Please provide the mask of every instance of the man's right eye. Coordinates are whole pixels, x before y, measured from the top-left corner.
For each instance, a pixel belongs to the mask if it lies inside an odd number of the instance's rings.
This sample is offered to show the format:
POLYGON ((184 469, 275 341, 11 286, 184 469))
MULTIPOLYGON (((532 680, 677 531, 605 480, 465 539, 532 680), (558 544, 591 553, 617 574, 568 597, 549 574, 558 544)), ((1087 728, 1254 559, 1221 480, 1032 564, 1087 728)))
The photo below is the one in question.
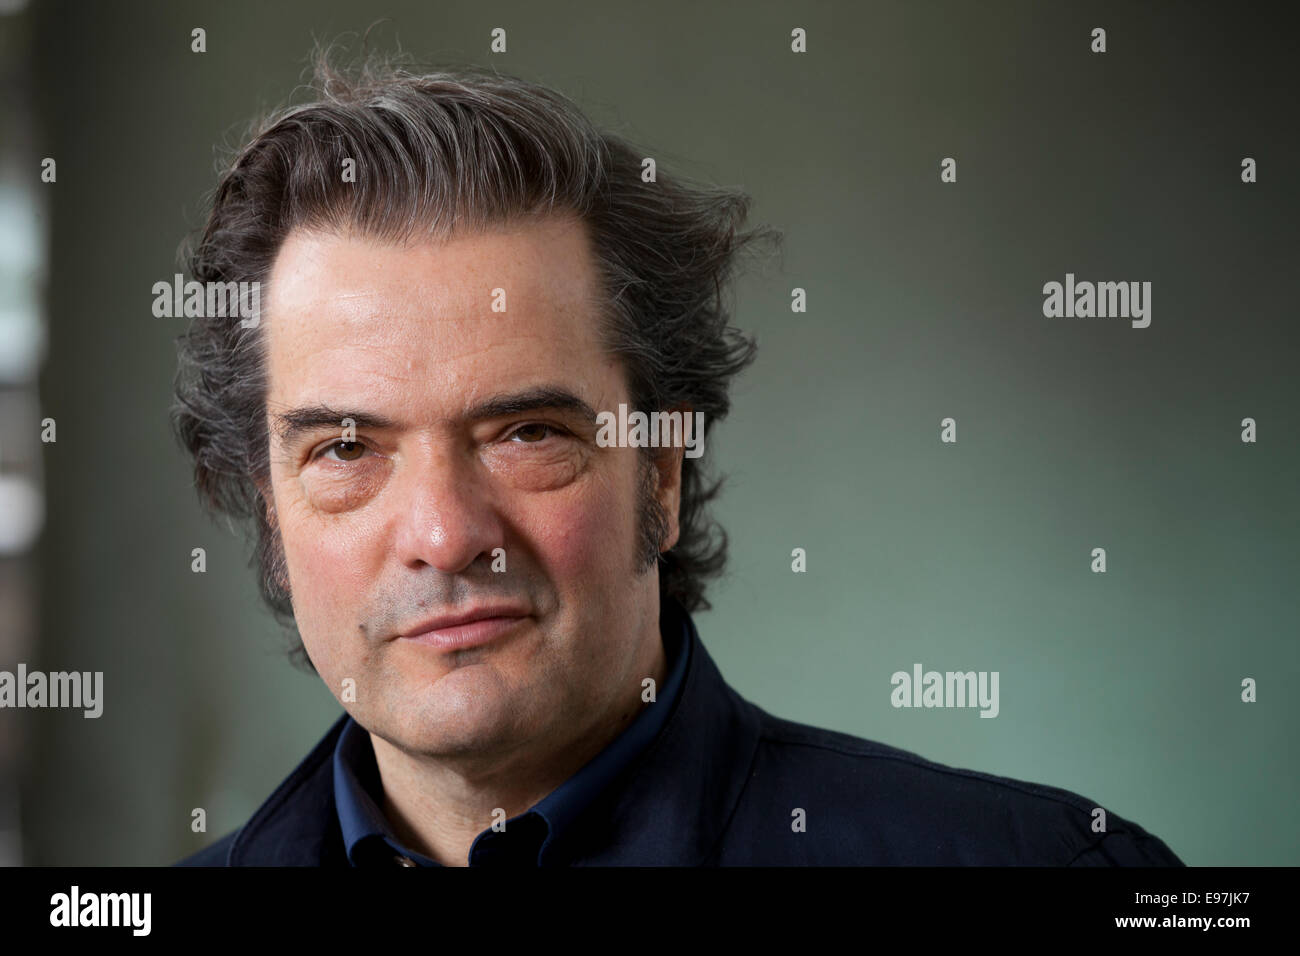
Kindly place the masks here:
POLYGON ((325 446, 315 457, 328 457, 330 452, 337 450, 338 456, 330 459, 332 460, 348 462, 358 460, 364 453, 366 446, 359 442, 352 442, 339 440, 325 446))

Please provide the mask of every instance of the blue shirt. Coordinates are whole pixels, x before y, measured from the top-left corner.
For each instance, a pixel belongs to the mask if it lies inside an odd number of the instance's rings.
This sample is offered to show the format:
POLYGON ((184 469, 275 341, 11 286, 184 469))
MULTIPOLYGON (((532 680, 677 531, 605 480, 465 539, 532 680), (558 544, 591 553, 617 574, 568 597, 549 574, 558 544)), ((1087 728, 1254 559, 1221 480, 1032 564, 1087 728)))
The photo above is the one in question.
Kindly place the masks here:
MULTIPOLYGON (((614 741, 555 790, 523 814, 507 821, 503 832, 486 829, 474 840, 469 855, 469 865, 544 865, 549 844, 575 820, 594 798, 652 742, 669 719, 679 694, 693 645, 692 629, 686 616, 675 613, 672 601, 661 604, 660 628, 666 658, 667 678, 661 692, 614 741)), ((369 734, 350 717, 346 720, 333 754, 333 781, 335 801, 348 859, 352 866, 382 865, 435 866, 441 864, 406 847, 398 840, 380 809, 382 787, 369 734)))

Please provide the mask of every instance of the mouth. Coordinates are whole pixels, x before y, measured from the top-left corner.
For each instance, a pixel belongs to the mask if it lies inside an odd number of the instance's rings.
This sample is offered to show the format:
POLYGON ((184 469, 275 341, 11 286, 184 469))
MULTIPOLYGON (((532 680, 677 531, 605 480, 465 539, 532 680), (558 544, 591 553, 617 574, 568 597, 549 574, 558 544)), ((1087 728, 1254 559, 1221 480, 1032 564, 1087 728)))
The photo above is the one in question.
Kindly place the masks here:
POLYGON ((485 645, 509 632, 526 620, 528 615, 513 609, 486 609, 453 616, 444 616, 424 622, 399 635, 399 640, 430 646, 442 650, 459 650, 485 645))

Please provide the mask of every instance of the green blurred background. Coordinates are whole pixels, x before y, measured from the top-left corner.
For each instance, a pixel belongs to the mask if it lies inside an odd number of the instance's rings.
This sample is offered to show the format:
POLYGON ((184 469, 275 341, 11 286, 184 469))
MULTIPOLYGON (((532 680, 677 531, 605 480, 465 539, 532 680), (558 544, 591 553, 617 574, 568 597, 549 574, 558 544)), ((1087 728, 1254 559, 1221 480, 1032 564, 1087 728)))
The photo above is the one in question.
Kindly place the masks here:
POLYGON ((259 601, 247 543, 201 510, 166 419, 181 321, 153 318, 151 284, 173 276, 179 240, 201 222, 217 144, 293 93, 313 40, 376 27, 371 46, 489 63, 572 95, 597 122, 652 148, 662 168, 745 188, 755 199, 752 218, 785 231, 784 259, 738 283, 736 323, 756 333, 761 349, 708 453, 730 480, 716 512, 732 538, 731 568, 696 625, 726 679, 768 712, 910 749, 936 761, 1072 789, 1153 831, 1190 865, 1300 863, 1297 609, 1298 579, 1296 259, 1296 40, 1262 10, 1235 16, 1228 4, 862 3, 380 3, 38 3, 0 19, 7 47, 29 50, 37 124, 29 151, 58 159, 58 184, 37 186, 46 205, 48 354, 41 374, 39 411, 58 420, 58 443, 42 446, 47 516, 37 552, 35 641, 23 658, 31 668, 105 671, 104 716, 54 710, 3 715, 20 722, 21 863, 168 864, 242 823, 320 737, 340 708, 321 683, 283 660, 283 639, 259 601), (917 662, 929 669, 1000 671, 1000 713, 892 708, 890 675, 917 662), (1084 280, 1152 281, 1153 321, 1044 318, 1041 287, 1069 272, 1084 280), (489 53, 492 28, 508 30, 508 53, 489 53), (1107 28, 1108 53, 1090 53, 1090 30, 1107 28), (957 444, 939 442, 940 419, 957 419, 957 444), (207 548, 208 573, 190 572, 191 548, 207 548), (207 808, 208 833, 191 833, 191 808, 207 808), (789 52, 792 28, 807 29, 808 53, 789 52), (1240 182, 1244 156, 1258 160, 1259 183, 1240 182), (1092 548, 1107 548, 1108 573, 1090 572, 1092 548), (957 159, 958 182, 940 183, 940 160, 957 159), (1258 421, 1259 442, 1241 443, 1241 418, 1258 421), (808 549, 808 573, 791 573, 793 547, 808 549), (1242 678, 1258 680, 1258 703, 1240 702, 1242 678), (794 286, 808 290, 808 313, 790 312, 794 286), (207 30, 207 53, 190 52, 191 28, 207 30))

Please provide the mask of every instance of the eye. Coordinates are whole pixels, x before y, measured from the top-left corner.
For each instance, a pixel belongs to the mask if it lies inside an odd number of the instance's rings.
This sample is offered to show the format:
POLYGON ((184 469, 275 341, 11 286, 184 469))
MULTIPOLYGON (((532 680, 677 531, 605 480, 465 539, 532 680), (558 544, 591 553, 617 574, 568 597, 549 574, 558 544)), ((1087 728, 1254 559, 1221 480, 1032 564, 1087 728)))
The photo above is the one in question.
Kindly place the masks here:
POLYGON ((328 457, 330 452, 337 450, 338 456, 330 459, 348 462, 358 460, 364 453, 366 446, 359 442, 352 442, 339 440, 325 446, 315 457, 328 457))
POLYGON ((544 441, 548 434, 558 434, 560 430, 550 425, 543 423, 527 423, 511 432, 509 438, 513 440, 518 440, 522 443, 530 443, 535 444, 544 441))

